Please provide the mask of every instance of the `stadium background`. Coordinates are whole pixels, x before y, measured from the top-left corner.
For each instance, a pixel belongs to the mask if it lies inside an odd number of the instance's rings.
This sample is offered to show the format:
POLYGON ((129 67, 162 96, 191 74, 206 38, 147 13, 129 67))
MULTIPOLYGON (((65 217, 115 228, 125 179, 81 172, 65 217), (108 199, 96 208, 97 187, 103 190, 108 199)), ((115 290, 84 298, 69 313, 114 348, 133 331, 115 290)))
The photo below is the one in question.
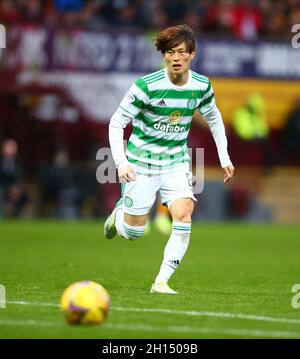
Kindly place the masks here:
MULTIPOLYGON (((290 288, 296 281, 296 249, 299 244, 300 200, 300 163, 299 130, 291 130, 289 125, 292 113, 299 129, 300 69, 300 49, 292 47, 292 25, 300 23, 300 1, 252 0, 237 1, 231 0, 202 1, 176 0, 102 0, 82 1, 0 0, 0 23, 6 27, 6 49, 0 49, 0 142, 13 138, 18 144, 18 160, 22 168, 21 186, 27 196, 22 209, 17 215, 18 219, 11 221, 15 213, 2 197, 0 213, 2 217, 0 240, 7 268, 2 274, 2 280, 14 294, 11 299, 36 298, 20 287, 14 292, 19 270, 23 270, 22 256, 16 249, 25 251, 29 286, 38 281, 34 271, 53 271, 57 250, 78 265, 77 269, 63 265, 66 274, 60 278, 59 265, 49 278, 51 288, 59 287, 54 296, 51 291, 50 299, 57 302, 58 292, 71 282, 81 278, 99 279, 92 269, 89 273, 79 253, 89 261, 89 249, 81 247, 83 238, 93 248, 99 246, 90 239, 102 235, 101 220, 110 212, 119 196, 120 190, 118 184, 99 184, 96 179, 96 170, 100 163, 96 158, 97 150, 108 146, 108 121, 128 87, 138 76, 155 70, 161 66, 161 55, 154 50, 153 41, 155 33, 166 26, 186 22, 195 30, 197 41, 197 55, 192 69, 210 77, 213 85, 218 106, 223 116, 229 141, 229 152, 236 169, 235 179, 228 186, 224 186, 214 143, 208 128, 199 118, 199 125, 193 124, 190 132, 189 147, 203 147, 205 152, 205 185, 194 214, 194 219, 202 222, 205 234, 203 245, 207 252, 205 284, 209 287, 210 271, 223 265, 228 276, 228 289, 231 285, 230 256, 218 265, 209 250, 211 244, 217 248, 221 232, 237 238, 230 244, 241 252, 231 252, 233 262, 238 256, 253 285, 255 273, 262 273, 260 249, 268 251, 273 242, 278 244, 265 260, 274 269, 279 258, 284 263, 290 259, 290 271, 276 283, 285 283, 285 300, 289 299, 290 288), (246 141, 237 135, 234 126, 235 111, 244 106, 249 96, 257 92, 263 97, 269 134, 263 141, 246 141), (66 156, 62 161, 66 167, 59 184, 64 191, 59 193, 46 178, 53 165, 53 159, 58 150, 66 156), (244 262, 243 257, 250 248, 257 248, 257 262, 244 262), (79 220, 54 229, 56 222, 45 222, 47 218, 79 220), (45 237, 52 259, 41 249, 37 237, 45 237), (255 223, 267 223, 272 225, 265 230, 255 223), (24 237, 32 247, 32 255, 23 242, 24 237), (288 226, 276 227, 277 224, 295 224, 290 230, 288 226), (70 253, 65 254, 63 240, 70 249, 70 253), (75 242, 72 246, 72 231, 76 231, 75 242), (88 231, 82 222, 94 226, 88 231), (14 265, 13 274, 8 270, 14 265)), ((3 336, 37 337, 43 333, 33 332, 14 334, 8 330, 1 332, 3 336)), ((105 273, 103 281, 106 286, 114 285, 116 279, 105 273)), ((136 245, 137 251, 152 250, 147 242, 136 245)), ((108 256, 114 257, 114 251, 103 243, 108 256)), ((120 293, 130 296, 128 288, 120 287, 120 293)), ((121 245, 121 252, 131 255, 130 250, 121 245)), ((50 289, 42 280, 40 286, 46 291, 50 289)), ((122 271, 128 264, 119 259, 122 271)), ((118 290, 109 288, 117 299, 118 290)), ((140 287, 143 283, 133 276, 140 287)), ((95 268, 100 263, 91 260, 95 268)), ((107 258, 102 264, 110 265, 107 258)), ((287 309, 285 314, 294 317, 287 309)), ((153 256, 160 260, 158 252, 153 256)), ((220 282, 216 292, 223 286, 220 282)), ((274 314, 271 309, 266 314, 274 314)))
POLYGON ((299 1, 259 1, 149 1, 43 1, 30 0, 26 1, 1 1, 0 20, 7 28, 7 48, 0 51, 1 71, 0 97, 1 115, 0 139, 13 138, 19 143, 19 160, 23 168, 23 182, 28 201, 21 215, 26 217, 53 216, 59 200, 55 202, 43 180, 42 169, 51 164, 55 151, 62 147, 68 152, 73 173, 72 184, 78 191, 77 211, 69 212, 71 217, 99 217, 109 212, 119 194, 118 185, 96 184, 95 177, 97 167, 96 150, 108 146, 107 125, 122 96, 136 77, 155 70, 161 66, 161 55, 154 50, 152 39, 156 31, 165 26, 185 22, 196 31, 198 55, 193 64, 193 69, 210 77, 215 90, 217 103, 223 115, 229 139, 229 151, 237 170, 236 180, 227 189, 219 182, 220 172, 214 170, 219 166, 214 143, 206 126, 192 126, 189 146, 205 148, 206 180, 212 185, 207 185, 207 201, 199 201, 197 218, 208 220, 238 219, 287 223, 300 221, 299 194, 299 146, 288 152, 283 138, 287 121, 299 98, 300 65, 299 50, 292 47, 292 24, 299 22, 299 1), (271 160, 270 171, 264 171, 263 147, 253 141, 244 141, 235 134, 232 126, 235 110, 246 103, 248 95, 254 92, 264 97, 266 120, 271 130, 267 139, 271 160), (200 205, 209 201, 214 209, 200 205))

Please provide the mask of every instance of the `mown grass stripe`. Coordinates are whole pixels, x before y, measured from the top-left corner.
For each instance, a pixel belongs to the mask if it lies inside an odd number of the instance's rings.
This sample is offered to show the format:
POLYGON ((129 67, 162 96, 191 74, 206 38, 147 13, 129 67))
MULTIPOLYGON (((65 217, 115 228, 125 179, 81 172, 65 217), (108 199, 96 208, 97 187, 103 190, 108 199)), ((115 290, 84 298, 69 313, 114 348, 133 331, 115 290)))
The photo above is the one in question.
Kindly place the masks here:
MULTIPOLYGON (((275 323, 279 323, 300 324, 300 319, 296 318, 274 317, 252 314, 225 312, 204 311, 188 310, 181 310, 162 308, 155 308, 121 307, 114 307, 113 305, 112 310, 130 312, 144 312, 155 313, 180 315, 193 316, 218 317, 216 318, 236 319, 247 320, 267 322, 275 323)), ((20 305, 40 306, 49 307, 59 308, 61 306, 57 303, 41 302, 20 301, 14 300, 5 301, 7 304, 20 305)))
MULTIPOLYGON (((155 333, 160 332, 167 333, 165 332, 174 333, 194 333, 217 336, 222 335, 241 337, 257 337, 266 338, 270 337, 275 338, 300 338, 300 332, 293 331, 275 330, 251 329, 223 327, 218 327, 172 326, 161 326, 138 323, 131 324, 125 323, 108 323, 103 323, 103 330, 116 330, 124 332, 128 331, 149 332, 155 333)), ((30 320, 0 319, 0 325, 4 327, 6 326, 15 327, 27 327, 60 328, 65 328, 65 324, 63 323, 34 320, 30 320)))

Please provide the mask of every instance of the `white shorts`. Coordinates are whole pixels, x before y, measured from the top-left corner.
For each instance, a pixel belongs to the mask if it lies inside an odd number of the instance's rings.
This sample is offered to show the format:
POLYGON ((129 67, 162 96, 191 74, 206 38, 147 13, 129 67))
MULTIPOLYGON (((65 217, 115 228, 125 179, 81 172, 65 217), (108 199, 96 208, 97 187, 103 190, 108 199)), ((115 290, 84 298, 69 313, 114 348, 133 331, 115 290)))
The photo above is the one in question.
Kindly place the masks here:
POLYGON ((174 172, 156 175, 142 174, 136 173, 136 180, 126 183, 123 187, 122 193, 123 195, 123 209, 125 213, 136 216, 148 214, 155 201, 157 192, 159 191, 161 198, 163 204, 170 208, 170 205, 176 200, 183 198, 190 198, 195 202, 197 201, 193 194, 192 187, 192 174, 190 171, 183 170, 174 172))

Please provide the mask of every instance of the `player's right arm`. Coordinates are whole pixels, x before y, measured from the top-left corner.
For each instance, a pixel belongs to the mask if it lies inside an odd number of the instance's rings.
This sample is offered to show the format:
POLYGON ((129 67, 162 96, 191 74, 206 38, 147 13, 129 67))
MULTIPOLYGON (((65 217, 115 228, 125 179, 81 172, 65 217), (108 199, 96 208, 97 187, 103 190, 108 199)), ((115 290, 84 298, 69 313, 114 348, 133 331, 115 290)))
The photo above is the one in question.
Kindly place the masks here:
POLYGON ((133 166, 128 161, 124 149, 123 140, 124 142, 124 130, 129 123, 134 119, 143 108, 149 99, 147 93, 147 87, 142 79, 138 79, 131 87, 127 93, 126 93, 117 110, 111 118, 109 126, 109 140, 113 158, 115 162, 118 171, 118 175, 121 182, 128 182, 135 179, 135 174, 133 166))

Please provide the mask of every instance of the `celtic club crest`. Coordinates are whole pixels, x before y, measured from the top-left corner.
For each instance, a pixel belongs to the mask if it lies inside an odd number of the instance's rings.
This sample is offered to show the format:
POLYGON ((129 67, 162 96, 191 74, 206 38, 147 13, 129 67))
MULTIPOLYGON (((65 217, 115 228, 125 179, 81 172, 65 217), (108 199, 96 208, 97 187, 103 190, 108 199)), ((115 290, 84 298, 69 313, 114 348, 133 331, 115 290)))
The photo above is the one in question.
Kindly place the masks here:
POLYGON ((192 98, 187 101, 187 105, 188 109, 192 110, 196 108, 197 104, 197 102, 195 98, 192 98))

